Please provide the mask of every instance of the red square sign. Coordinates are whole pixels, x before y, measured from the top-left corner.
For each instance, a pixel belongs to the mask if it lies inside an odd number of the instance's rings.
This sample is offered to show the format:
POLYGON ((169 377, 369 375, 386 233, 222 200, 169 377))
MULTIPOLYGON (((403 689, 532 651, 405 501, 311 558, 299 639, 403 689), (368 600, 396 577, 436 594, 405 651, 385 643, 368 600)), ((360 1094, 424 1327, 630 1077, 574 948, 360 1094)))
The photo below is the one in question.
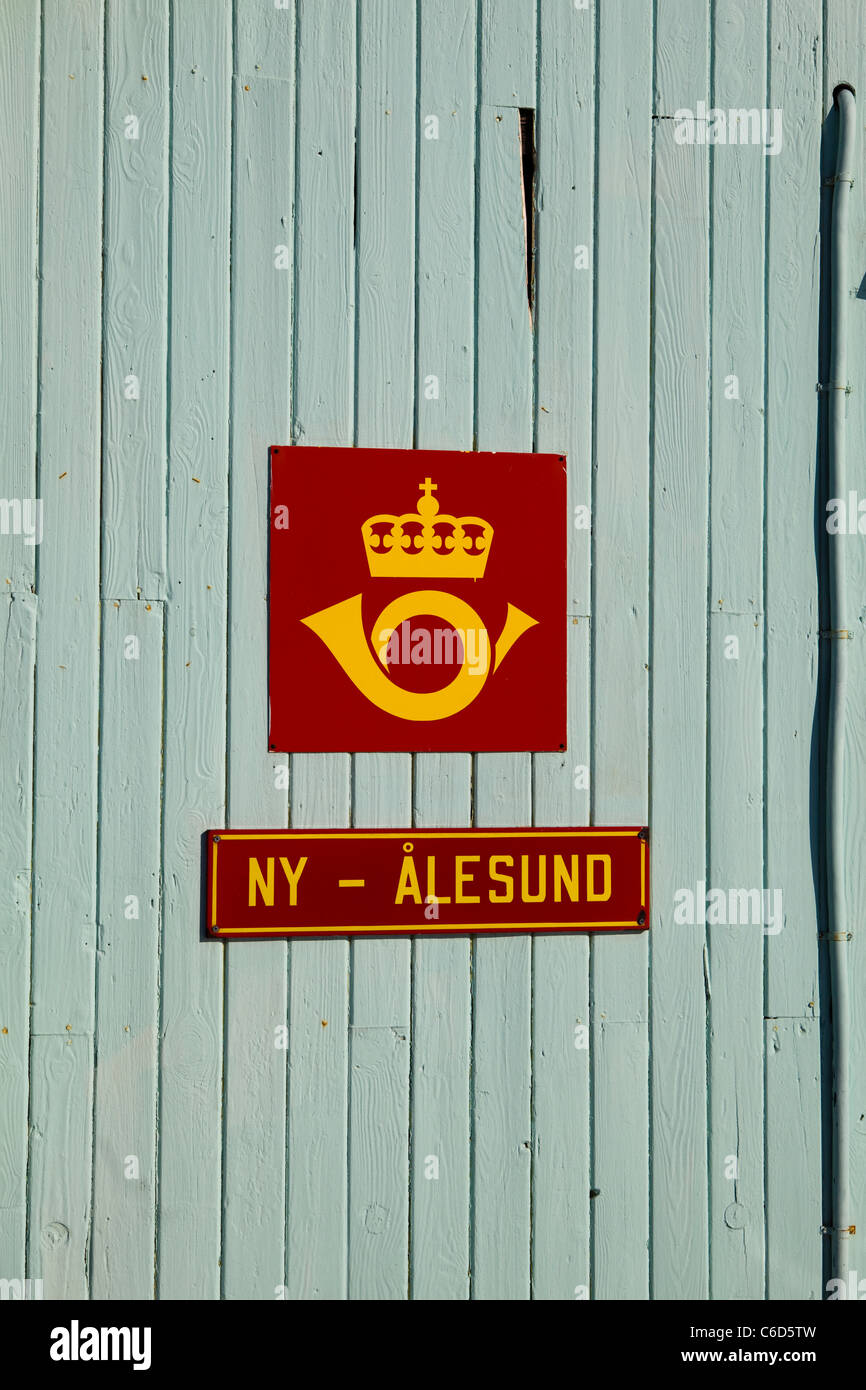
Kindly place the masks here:
POLYGON ((270 748, 285 751, 536 751, 564 749, 566 744, 566 458, 556 455, 298 447, 271 449, 269 662, 270 748))

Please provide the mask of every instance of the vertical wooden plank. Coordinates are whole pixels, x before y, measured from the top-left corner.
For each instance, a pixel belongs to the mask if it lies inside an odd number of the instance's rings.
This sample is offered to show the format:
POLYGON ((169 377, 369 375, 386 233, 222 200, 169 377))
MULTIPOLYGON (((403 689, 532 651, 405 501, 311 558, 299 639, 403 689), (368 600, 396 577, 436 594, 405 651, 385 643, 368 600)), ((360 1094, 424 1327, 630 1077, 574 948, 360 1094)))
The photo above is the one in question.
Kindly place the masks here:
MULTIPOLYGON (((6 6, 0 16, 0 166, 4 171, 6 195, 0 203, 0 313, 4 329, 0 339, 0 374, 5 385, 0 397, 0 430, 5 443, 0 489, 4 500, 36 500, 36 379, 38 290, 37 285, 37 192, 39 135, 40 9, 36 6, 6 6)), ((0 534, 0 588, 6 592, 25 592, 35 583, 36 549, 20 528, 17 534, 11 529, 0 534)))
POLYGON ((709 998, 709 1156, 711 1291, 713 1298, 762 1298, 764 1290, 764 1130, 763 1037, 756 1041, 756 1027, 763 1033, 763 935, 776 927, 763 919, 772 915, 773 902, 758 921, 750 907, 747 921, 731 920, 731 890, 762 890, 762 800, 763 616, 724 611, 710 614, 709 714, 710 853, 705 887, 726 894, 725 920, 707 926, 707 991, 709 998))
MULTIPOLYGON (((0 1011, 3 1015, 0 1046, 0 1266, 11 1277, 25 1277, 25 1256, 32 854, 34 677, 36 600, 34 596, 37 550, 21 530, 15 535, 10 520, 0 538, 0 726, 4 731, 0 755, 0 804, 9 809, 0 828, 0 895, 6 908, 0 913, 0 1011)), ((0 430, 5 443, 0 489, 6 502, 36 501, 36 414, 38 283, 37 200, 39 144, 40 10, 32 7, 6 7, 0 17, 0 162, 5 174, 7 195, 0 202, 0 371, 4 385, 0 398, 0 430)))
POLYGON ((171 301, 168 530, 169 602, 166 613, 166 666, 162 984, 159 1192, 159 1297, 199 1299, 219 1297, 223 982, 223 950, 201 936, 202 834, 208 827, 224 824, 226 720, 226 551, 229 330, 227 304, 229 273, 231 15, 198 0, 173 8, 172 25, 171 301))
POLYGON ((768 1298, 784 1300, 825 1297, 821 1284, 820 1181, 815 1179, 814 1129, 820 1102, 818 1019, 779 1018, 766 1020, 766 1120, 768 1149, 773 1155, 766 1168, 768 1298), (804 1207, 812 1221, 800 1220, 797 1207, 804 1207), (782 1135, 785 1139, 782 1156, 782 1135))
MULTIPOLYGON (((861 251, 866 233, 866 203, 862 197, 866 167, 866 133, 862 114, 866 85, 866 12, 859 6, 830 6, 826 12, 823 110, 826 139, 822 147, 823 177, 835 174, 836 114, 833 110, 833 89, 844 80, 856 89, 859 118, 855 154, 854 187, 848 210, 850 245, 857 249, 851 259, 851 282, 848 287, 849 380, 853 389, 848 397, 848 484, 862 500, 866 495, 866 480, 861 443, 866 432, 866 378, 862 366, 866 357, 866 305, 860 287, 863 271, 861 251)), ((853 934, 848 946, 850 983, 851 1037, 850 1057, 852 1134, 850 1147, 852 1211, 860 1214, 866 1209, 866 1077, 862 1059, 866 1058, 866 939, 857 924, 859 906, 866 895, 860 848, 866 833, 866 799, 862 771, 866 763, 866 711, 858 694, 866 680, 866 644, 856 638, 848 645, 849 694, 846 717, 845 852, 848 928, 853 934)), ((866 592, 866 541, 859 535, 826 537, 824 545, 844 545, 849 608, 855 612, 856 597, 866 592)), ((850 1266, 866 1278, 866 1223, 860 1218, 850 1243, 850 1266)), ((819 532, 826 527, 828 490, 819 484, 817 511, 819 532)), ((824 188, 825 220, 831 208, 832 186, 824 188)), ((825 1002, 821 1007, 826 1026, 830 1014, 825 1002)), ((822 246, 829 228, 826 220, 822 225, 822 246)), ((825 1207, 825 1222, 830 1225, 829 1208, 825 1207)), ((832 645, 828 640, 820 645, 829 649, 832 645)), ((828 661, 832 652, 821 653, 828 661)))
POLYGON ((27 1173, 28 1080, 32 823, 33 727, 36 597, 29 592, 4 596, 0 610, 0 728, 4 729, 0 753, 0 803, 7 809, 0 831, 0 879, 3 908, 0 920, 0 1116, 0 1265, 10 1278, 25 1278, 26 1177, 27 1173))
MULTIPOLYGON (((709 693, 709 846, 707 887, 724 890, 763 887, 763 653, 764 263, 765 184, 768 158, 758 146, 727 144, 710 148, 712 262, 709 693)), ((707 936, 710 1001, 709 1086, 710 1293, 713 1298, 762 1298, 764 1288, 763 925, 709 925, 707 936)), ((761 108, 766 100, 766 6, 741 0, 717 0, 713 16, 712 106, 726 110, 761 108)))
POLYGON ((87 1248, 91 1185, 91 1080, 96 916, 96 790, 98 678, 98 573, 103 85, 102 5, 94 0, 74 8, 48 0, 44 7, 42 154, 40 492, 44 501, 45 529, 39 555, 40 619, 37 634, 31 1086, 31 1155, 28 1232, 30 1277, 43 1278, 46 1299, 87 1296, 87 1248))
POLYGON ((415 89, 415 7, 397 0, 359 0, 357 159, 357 256, 358 292, 356 444, 360 446, 411 447, 413 426, 414 258, 416 106, 415 89))
POLYGON ((497 82, 482 69, 478 123, 478 254, 477 269, 478 284, 476 364, 476 438, 479 451, 530 449, 532 441, 533 335, 527 293, 526 268, 526 224, 524 214, 519 110, 515 107, 500 106, 487 98, 489 89, 499 90, 497 82))
POLYGON ((34 1032, 91 1031, 94 946, 96 711, 98 628, 98 501, 101 188, 102 37, 99 5, 94 1, 73 11, 50 0, 45 9, 43 182, 41 416, 41 482, 47 522, 39 555, 40 591, 45 600, 38 631, 36 786, 39 885, 36 905, 39 927, 34 943, 35 994, 33 1026, 34 1032))
POLYGON ((257 75, 259 80, 274 79, 280 82, 294 82, 294 51, 295 47, 297 0, 282 0, 273 4, 262 4, 257 0, 237 0, 235 7, 235 42, 234 65, 236 75, 251 78, 257 75))
MULTIPOLYGON (((357 287, 358 291, 356 445, 411 448, 413 428, 414 332, 414 240, 416 113, 416 8, 402 0, 359 0, 357 155, 357 287)), ((408 939, 353 941, 350 1046, 349 1296, 355 1298, 405 1298, 408 1275, 408 1110, 410 974, 411 947, 408 939)), ((358 755, 355 760, 354 823, 363 826, 411 824, 411 759, 406 755, 358 755)))
MULTIPOLYGON (((532 942, 533 1003, 532 1008, 532 1297, 540 1300, 585 1298, 590 1290, 590 1127, 590 1036, 589 941, 582 935, 538 936, 532 942)), ((575 789, 576 748, 585 747, 589 724, 590 651, 588 620, 584 617, 571 624, 568 661, 569 699, 568 753, 535 755, 534 823, 546 825, 587 823, 588 789, 575 789)))
MULTIPOLYGON (((294 16, 292 10, 270 10, 244 1, 236 14, 239 39, 234 86, 232 226, 232 342, 229 596, 228 819, 231 826, 272 828, 287 824, 288 771, 286 758, 268 753, 267 642, 269 446, 289 439, 294 125, 294 16)), ((287 946, 280 941, 226 945, 225 1131, 223 1297, 272 1299, 285 1282, 286 1170, 287 998, 287 946)))
MULTIPOLYGON (((410 1296, 414 1299, 466 1299, 469 1295, 471 982, 469 938, 456 936, 442 939, 416 938, 414 943, 411 1012, 412 1031, 410 1296)), ((470 759, 464 755, 426 755, 416 758, 413 817, 418 828, 468 825, 471 818, 470 759)))
POLYGON ((47 1299, 81 1299, 87 1296, 87 1230, 90 1212, 93 1059, 92 1038, 79 1033, 61 1034, 31 1034, 30 1063, 31 1091, 29 1180, 30 1188, 28 1277, 43 1280, 42 1296, 47 1299), (71 1156, 84 1156, 78 1163, 71 1156))
MULTIPOLYGON (((356 66, 355 0, 341 0, 324 8, 313 0, 298 0, 295 201, 295 282, 292 378, 293 439, 314 444, 352 444, 354 417, 354 317, 353 182, 356 66)), ((346 939, 294 942, 290 946, 290 1052, 288 1159, 288 1298, 345 1299, 347 1287, 347 1162, 349 946, 346 939)), ((291 820, 296 828, 348 826, 351 808, 351 765, 347 754, 292 756, 291 820)))
POLYGON ((356 0, 337 0, 325 7, 312 0, 297 0, 297 109, 295 265, 296 307, 293 323, 293 443, 351 445, 354 416, 354 293, 356 0))
POLYGON ((100 737, 99 903, 93 1205, 90 1259, 92 1297, 99 1299, 153 1299, 154 1293, 158 1008, 163 650, 163 604, 134 601, 104 603, 102 629, 102 715, 100 737))
MULTIPOLYGON (((418 183, 416 440, 419 448, 471 449, 473 432, 475 68, 476 0, 434 0, 419 7, 418 183), (437 379, 438 393, 427 390, 431 375, 437 379)), ((412 1020, 410 1296, 415 1299, 466 1299, 469 1291, 469 1189, 470 1167, 469 1079, 471 1035, 470 938, 425 939, 422 935, 413 942, 412 1020)), ((471 815, 471 756, 419 754, 414 759, 414 823, 421 828, 469 825, 471 815)))
MULTIPOLYGON (((398 1299, 407 1297, 408 1265, 408 1166, 410 977, 408 940, 356 940, 352 944, 350 1019, 349 1202, 349 1298, 398 1299)), ((392 826, 411 821, 411 762, 404 754, 356 757, 355 820, 366 827, 392 826)))
MULTIPOLYGON (((673 920, 674 893, 698 881, 705 863, 706 647, 708 432, 707 389, 708 343, 708 166, 706 145, 676 142, 677 121, 655 120, 653 420, 653 506, 651 653, 651 825, 664 827, 655 840, 651 916, 651 1081, 652 1297, 706 1298, 708 1285, 706 1159, 706 1010, 703 924, 680 926, 673 920)), ((656 86, 657 117, 670 116, 708 89, 706 5, 676 0, 658 10, 656 86)))
MULTIPOLYGON (((763 454, 765 182, 777 156, 765 156, 760 145, 727 143, 709 147, 712 187, 712 323, 711 438, 712 460, 711 495, 710 611, 760 614, 762 603, 763 553, 761 520, 764 502, 763 454)), ((761 108, 766 87, 766 4, 761 0, 716 0, 713 25, 713 72, 712 105, 726 110, 761 108)))
MULTIPOLYGON (((291 942, 289 1131, 288 1136, 288 1249, 287 1296, 292 1299, 337 1299, 347 1297, 349 948, 347 939, 291 942)), ((350 822, 350 759, 345 754, 301 755, 292 758, 292 824, 297 828, 345 827, 350 822)))
MULTIPOLYGON (((517 90, 520 102, 535 107, 535 83, 527 96, 507 55, 517 55, 535 71, 535 14, 524 7, 482 4, 481 67, 479 78, 477 215, 476 439, 479 450, 531 450, 533 443, 533 335, 527 296, 526 243, 519 112, 511 103, 517 90)), ((528 1298, 530 1293, 531 1047, 531 946, 528 936, 476 939, 473 954, 473 1086, 474 1130, 472 1294, 481 1299, 528 1298)), ((475 812, 479 826, 532 824, 531 759, 528 754, 478 755, 475 773, 475 812)))
MULTIPOLYGON (((812 730, 815 708, 819 616, 816 573, 808 563, 791 564, 791 556, 810 556, 814 549, 817 416, 815 347, 818 341, 818 296, 819 199, 814 195, 820 166, 822 13, 817 0, 793 0, 785 6, 771 5, 768 107, 782 111, 783 137, 781 152, 768 158, 768 266, 766 532, 766 887, 783 894, 784 930, 767 937, 765 1015, 772 1020, 810 1020, 816 1015, 818 980, 817 908, 810 822, 823 834, 823 813, 812 778, 812 730)), ((797 1036, 791 1064, 803 1070, 803 1102, 797 1117, 798 1172, 795 1180, 791 1167, 792 1122, 783 1116, 791 1093, 790 1080, 766 1059, 767 1295, 771 1298, 822 1296, 822 1278, 821 1115, 808 1079, 818 1070, 819 1028, 793 1024, 797 1036)))
POLYGON ((482 69, 489 86, 484 99, 501 105, 534 109, 536 102, 536 18, 534 5, 513 0, 480 0, 480 29, 482 69))
MULTIPOLYGON (((653 9, 645 3, 600 11, 596 260, 596 392, 593 518, 593 670, 592 821, 602 825, 640 825, 648 820, 649 678, 650 327, 653 9)), ((649 1181, 648 938, 644 936, 599 936, 592 940, 593 1172, 593 1298, 648 1298, 649 1181)))
MULTIPOLYGON (((474 1031, 473 1106, 474 1132, 472 1296, 477 1299, 526 1299, 530 1292, 530 1166, 532 1139, 531 1120, 531 944, 528 935, 498 938, 477 937, 474 947, 474 1031)), ((478 755, 476 777, 476 806, 478 822, 485 826, 531 824, 531 773, 529 755, 478 755)))
MULTIPOLYGON (((578 505, 590 505, 591 491, 592 404, 593 291, 592 270, 576 270, 575 243, 592 244, 593 214, 596 27, 594 14, 561 6, 539 7, 539 93, 536 126, 538 194, 536 284, 538 329, 536 441, 540 451, 567 454, 571 519, 578 505)), ((584 936, 536 936, 533 942, 533 1013, 532 1296, 563 1300, 590 1286, 590 1246, 589 939, 584 936)), ((568 751, 534 757, 534 821, 542 825, 589 823, 589 786, 577 766, 590 766, 589 533, 569 523, 568 653, 568 751)))
POLYGON ((165 588, 166 399, 168 214, 169 38, 168 0, 108 0, 106 7, 106 109, 103 412, 104 431, 102 565, 103 592, 110 598, 163 598, 165 588))

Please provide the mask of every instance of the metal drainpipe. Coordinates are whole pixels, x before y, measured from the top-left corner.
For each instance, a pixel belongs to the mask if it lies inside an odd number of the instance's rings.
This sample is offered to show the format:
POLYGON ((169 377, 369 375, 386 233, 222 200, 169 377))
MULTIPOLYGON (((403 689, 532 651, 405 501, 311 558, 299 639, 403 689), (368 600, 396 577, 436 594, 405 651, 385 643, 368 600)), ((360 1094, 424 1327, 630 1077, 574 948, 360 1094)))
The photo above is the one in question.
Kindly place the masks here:
MULTIPOLYGON (((844 873, 844 818, 843 779, 848 637, 843 532, 830 537, 830 583, 831 679, 828 739, 827 812, 828 897, 833 1031, 834 1130, 833 1144, 833 1275, 847 1286, 851 1227, 850 1194, 850 1125, 849 1058, 850 1026, 847 924, 844 873)), ((848 205, 853 176, 853 159, 856 131, 855 92, 849 84, 841 83, 833 91, 838 113, 838 144, 832 208, 831 277, 829 481, 830 496, 846 500, 846 453, 847 333, 849 286, 848 255, 848 205)))

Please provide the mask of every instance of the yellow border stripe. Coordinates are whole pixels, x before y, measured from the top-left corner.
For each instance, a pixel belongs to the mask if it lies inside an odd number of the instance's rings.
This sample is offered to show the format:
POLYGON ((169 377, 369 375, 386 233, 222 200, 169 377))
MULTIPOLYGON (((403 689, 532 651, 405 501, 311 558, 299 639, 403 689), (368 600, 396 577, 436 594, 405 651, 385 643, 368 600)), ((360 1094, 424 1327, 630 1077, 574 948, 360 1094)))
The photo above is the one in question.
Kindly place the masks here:
POLYGON ((332 927, 320 926, 287 928, 255 927, 241 927, 218 929, 220 935, 243 934, 280 934, 285 935, 330 933, 340 935, 356 932, 393 934, 397 933, 418 934, 422 932, 460 931, 466 934, 487 930, 516 933, 534 930, 560 931, 614 927, 629 927, 637 931, 641 930, 634 921, 612 922, 573 922, 559 923, 473 924, 463 923, 452 926, 439 924, 429 927, 420 927, 415 923, 386 926, 377 925, 371 926, 344 925, 332 927))
POLYGON ((217 888, 217 859, 218 841, 212 841, 213 856, 212 865, 212 902, 211 906, 212 914, 212 926, 216 927, 216 910, 217 888))
POLYGON ((612 837, 637 838, 637 830, 600 830, 592 828, 569 830, 553 828, 532 831, 478 830, 468 828, 461 831, 420 832, 409 829, 384 833, 363 831, 332 833, 299 831, 295 832, 241 832, 219 831, 220 840, 299 840, 303 839, 356 841, 369 840, 419 840, 442 839, 514 838, 589 837, 593 838, 612 837))

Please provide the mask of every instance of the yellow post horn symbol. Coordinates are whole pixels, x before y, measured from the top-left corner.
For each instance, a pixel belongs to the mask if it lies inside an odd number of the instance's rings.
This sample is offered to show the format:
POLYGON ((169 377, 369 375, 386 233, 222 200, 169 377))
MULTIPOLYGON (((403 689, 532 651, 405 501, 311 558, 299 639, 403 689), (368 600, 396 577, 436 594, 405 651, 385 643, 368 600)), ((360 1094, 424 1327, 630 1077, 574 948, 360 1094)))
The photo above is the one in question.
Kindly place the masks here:
MULTIPOLYGON (((375 705, 394 717, 421 722, 448 718, 468 706, 483 689, 490 671, 490 638, 477 612, 457 597, 434 589, 403 594, 381 611, 370 637, 380 656, 377 663, 365 639, 362 616, 362 596, 358 594, 300 620, 320 638, 362 694, 375 705), (387 674, 387 645, 391 635, 407 618, 424 613, 439 617, 463 634, 463 663, 451 683, 434 692, 413 692, 397 686, 387 674), (474 634, 475 660, 469 658, 466 634, 474 634)), ((497 668, 513 644, 538 621, 508 603, 505 625, 495 646, 493 670, 497 668)))

